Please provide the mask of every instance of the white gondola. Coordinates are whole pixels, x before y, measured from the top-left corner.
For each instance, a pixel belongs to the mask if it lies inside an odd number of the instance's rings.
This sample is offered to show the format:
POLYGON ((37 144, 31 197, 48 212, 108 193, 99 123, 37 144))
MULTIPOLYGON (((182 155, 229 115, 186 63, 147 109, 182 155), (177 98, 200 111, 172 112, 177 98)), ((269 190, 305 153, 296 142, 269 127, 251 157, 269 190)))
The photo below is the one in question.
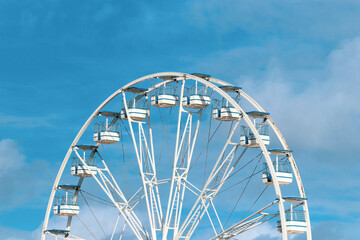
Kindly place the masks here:
POLYGON ((86 162, 87 167, 85 166, 81 160, 77 157, 73 157, 72 160, 71 173, 73 176, 80 177, 90 177, 97 174, 96 159, 95 157, 87 157, 85 162, 86 162))
MULTIPOLYGON (((305 217, 305 212, 302 210, 294 210, 293 207, 293 203, 299 203, 306 199, 302 198, 297 198, 289 197, 287 198, 283 198, 286 202, 290 202, 291 206, 289 210, 286 213, 286 229, 288 234, 299 234, 303 233, 307 231, 307 225, 305 217)), ((282 233, 282 229, 280 221, 279 220, 277 223, 277 230, 282 233)))
POLYGON ((232 121, 237 120, 241 118, 241 115, 239 111, 232 107, 221 107, 223 108, 219 108, 213 109, 213 118, 217 120, 224 121, 232 121))
MULTIPOLYGON (((230 105, 229 106, 229 101, 224 98, 220 101, 221 100, 215 100, 212 114, 214 119, 222 121, 232 121, 237 120, 241 118, 241 114, 237 109, 230 105)), ((240 101, 240 97, 239 92, 241 88, 240 87, 230 86, 220 86, 219 88, 223 90, 229 94, 230 96, 230 93, 236 93, 236 96, 233 96, 234 99, 239 105, 240 101)))
POLYGON ((175 107, 178 103, 178 97, 176 91, 177 90, 176 86, 170 86, 164 85, 159 88, 155 90, 154 94, 151 98, 151 105, 156 107, 165 108, 175 107))
POLYGON ((128 117, 129 115, 131 119, 135 121, 141 121, 147 119, 147 118, 149 114, 149 110, 145 109, 135 108, 130 108, 128 114, 127 114, 125 109, 121 110, 121 119, 127 120, 129 119, 128 117))
MULTIPOLYGON (((256 138, 254 134, 252 132, 249 127, 243 126, 241 126, 241 132, 240 141, 240 145, 251 148, 259 148, 259 142, 256 138)), ((256 124, 256 128, 259 132, 260 137, 264 144, 266 146, 270 144, 270 138, 268 134, 268 125, 266 125, 256 124)))
POLYGON ((142 121, 148 118, 149 114, 149 109, 147 100, 147 96, 146 96, 142 93, 147 90, 144 89, 132 87, 126 90, 126 91, 134 94, 134 96, 127 104, 128 111, 126 111, 126 108, 123 108, 120 113, 120 115, 121 119, 125 120, 129 120, 129 116, 132 121, 142 121))
POLYGON ((118 113, 110 112, 101 112, 97 115, 105 117, 105 121, 98 123, 95 124, 95 129, 93 137, 94 141, 98 143, 107 144, 111 144, 119 142, 120 140, 119 124, 117 121, 119 115, 118 113))
MULTIPOLYGON (((275 167, 275 172, 279 185, 286 185, 292 183, 293 179, 293 175, 291 169, 291 165, 288 159, 288 154, 290 154, 292 150, 275 149, 271 149, 273 150, 269 150, 270 153, 275 155, 275 161, 273 161, 274 169, 275 167), (284 157, 283 159, 279 160, 279 155, 284 157)), ((266 163, 264 163, 264 171, 262 175, 262 182, 265 184, 269 185, 273 185, 273 179, 269 171, 268 167, 266 163)))
POLYGON ((62 185, 57 187, 59 188, 57 189, 65 190, 65 194, 64 195, 60 195, 55 197, 55 203, 53 207, 53 212, 55 215, 62 216, 73 216, 78 215, 80 211, 80 207, 76 204, 77 196, 69 194, 69 190, 73 190, 75 191, 79 189, 79 186, 66 185, 62 185))
POLYGON ((215 100, 214 104, 214 108, 212 114, 214 119, 222 121, 232 121, 237 120, 241 118, 241 113, 233 107, 229 106, 229 104, 227 100, 223 99, 222 101, 218 100, 215 100))
POLYGON ((94 156, 94 154, 99 146, 93 145, 77 145, 73 148, 83 150, 83 156, 79 160, 79 156, 73 157, 72 160, 73 160, 71 168, 71 173, 73 176, 80 177, 90 177, 97 174, 96 159, 94 156), (90 152, 90 156, 87 157, 85 153, 90 152), (85 166, 84 162, 85 162, 87 166, 85 166))
POLYGON ((209 106, 211 102, 211 98, 208 94, 208 88, 205 86, 198 86, 198 84, 196 81, 195 86, 192 87, 190 91, 186 88, 184 92, 184 95, 182 99, 182 105, 185 107, 195 109, 199 109, 204 108, 209 106))
MULTIPOLYGON (((52 187, 41 232, 41 240, 57 239, 72 240, 88 239, 91 234, 78 224, 78 216, 89 223, 89 231, 97 233, 98 237, 104 236, 110 239, 199 239, 204 229, 208 230, 206 234, 208 239, 233 239, 246 238, 249 232, 264 232, 260 224, 273 222, 272 234, 276 238, 292 239, 287 232, 294 233, 301 232, 301 222, 295 229, 294 224, 300 217, 286 217, 289 208, 283 199, 284 193, 297 193, 301 196, 305 196, 302 182, 291 153, 289 157, 292 166, 293 182, 286 186, 278 186, 278 180, 283 184, 280 173, 284 172, 280 167, 276 170, 275 156, 269 153, 270 146, 280 142, 280 146, 287 149, 287 144, 278 127, 265 113, 257 112, 252 114, 245 111, 257 110, 264 111, 260 105, 242 90, 232 86, 219 86, 229 84, 222 80, 199 74, 191 74, 175 72, 161 72, 147 75, 121 86, 96 108, 78 132, 61 165, 52 187), (87 209, 84 213, 86 203, 90 209, 101 207, 102 202, 106 204, 111 211, 110 226, 105 226, 103 233, 96 230, 99 211, 91 215, 87 209), (241 208, 245 212, 239 212, 226 225, 227 217, 221 206, 225 199, 229 204, 236 205, 240 196, 247 201, 250 209, 241 208), (118 118, 120 134, 119 143, 104 145, 104 143, 114 143, 106 135, 113 120, 110 118, 118 118), (69 195, 66 201, 57 187, 65 180, 80 187, 69 195), (262 183, 262 162, 265 157, 272 175, 265 175, 266 182, 262 183), (246 137, 240 146, 240 125, 247 125, 246 137), (179 91, 175 93, 162 92, 161 88, 166 83, 166 87, 177 86, 179 91), (275 224, 280 213, 281 219, 282 234, 276 233, 275 224), (249 189, 231 188, 244 180, 249 189), (76 146, 79 141, 91 141, 94 146, 76 146), (177 96, 177 105, 172 101, 166 101, 160 97, 177 96), (247 185, 255 173, 259 178, 251 186, 247 185), (93 128, 95 123, 105 127, 94 132, 93 128), (216 102, 219 98, 219 112, 213 112, 216 102), (276 194, 264 192, 267 188, 275 189, 276 194), (115 114, 100 112, 114 109, 115 114), (147 105, 139 106, 140 101, 146 101, 147 105), (159 87, 157 98, 152 98, 159 87), (271 128, 270 139, 266 128, 271 128), (250 136, 251 131, 256 135, 256 139, 250 136), (183 194, 191 190, 194 194, 183 194), (254 125, 252 117, 258 120, 254 125), (82 234, 82 238, 72 234, 82 234), (72 156, 75 160, 72 167, 72 156), (250 149, 244 147, 258 147, 250 149), (109 120, 105 122, 107 115, 109 120)), ((311 229, 307 202, 301 204, 294 204, 294 210, 304 210, 308 234, 302 237, 311 239, 311 229)))
MULTIPOLYGON (((270 143, 270 137, 268 131, 268 125, 264 124, 263 122, 269 113, 256 111, 251 111, 253 112, 249 112, 245 113, 250 117, 253 118, 254 124, 256 128, 259 133, 261 139, 265 146, 268 146, 270 143), (261 123, 256 123, 256 119, 261 119, 261 123)), ((256 138, 254 134, 249 127, 243 126, 241 126, 241 128, 240 145, 251 148, 259 148, 259 142, 256 138)))

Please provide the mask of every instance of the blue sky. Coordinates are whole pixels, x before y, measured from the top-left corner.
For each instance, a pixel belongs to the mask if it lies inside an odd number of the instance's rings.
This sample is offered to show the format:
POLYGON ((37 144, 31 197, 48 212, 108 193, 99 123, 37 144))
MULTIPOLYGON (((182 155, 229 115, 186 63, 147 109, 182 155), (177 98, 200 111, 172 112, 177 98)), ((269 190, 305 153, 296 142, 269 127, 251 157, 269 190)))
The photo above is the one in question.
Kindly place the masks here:
MULTIPOLYGON (((40 226, 43 219, 48 196, 58 168, 68 147, 79 129, 88 116, 106 97, 129 81, 147 74, 165 71, 202 72, 241 86, 266 109, 270 109, 273 119, 278 123, 288 142, 294 149, 309 201, 315 239, 353 239, 357 236, 356 227, 360 227, 360 163, 357 155, 359 146, 360 94, 360 2, 354 0, 272 1, 106 1, 68 1, 48 0, 10 1, 0 0, 0 232, 5 232, 5 239, 30 239, 40 226)), ((269 236, 256 236, 252 239, 269 239, 269 236)))

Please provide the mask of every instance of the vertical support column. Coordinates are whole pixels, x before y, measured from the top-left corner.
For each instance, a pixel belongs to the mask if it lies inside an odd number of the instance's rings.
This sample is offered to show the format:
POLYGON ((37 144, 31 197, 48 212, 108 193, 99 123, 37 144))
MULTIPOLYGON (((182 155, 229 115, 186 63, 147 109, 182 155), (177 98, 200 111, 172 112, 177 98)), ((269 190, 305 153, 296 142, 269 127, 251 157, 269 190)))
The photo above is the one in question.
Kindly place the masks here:
POLYGON ((183 80, 180 96, 179 110, 176 141, 173 167, 173 171, 170 190, 165 221, 163 229, 163 240, 168 239, 168 233, 169 229, 173 229, 174 238, 177 234, 181 217, 184 195, 185 195, 186 183, 188 173, 190 166, 198 132, 203 111, 203 108, 196 113, 189 112, 183 109, 182 101, 184 94, 185 84, 185 80, 183 80), (181 131, 182 113, 188 114, 185 125, 181 133, 181 131), (192 129, 193 114, 199 114, 195 130, 192 129))
MULTIPOLYGON (((186 218, 175 238, 176 239, 182 238, 189 239, 199 223, 210 204, 212 199, 213 199, 221 188, 227 178, 231 173, 235 166, 234 164, 231 168, 231 165, 239 145, 231 143, 231 139, 237 128, 240 120, 238 120, 231 131, 225 144, 203 188, 192 208, 186 218), (230 145, 231 149, 222 162, 224 156, 226 151, 230 145)), ((240 156, 235 164, 241 159, 245 152, 245 150, 240 156)))
MULTIPOLYGON (((162 213, 160 199, 157 184, 156 169, 154 157, 152 134, 150 119, 148 115, 149 136, 150 142, 150 147, 147 141, 147 137, 144 130, 143 126, 144 122, 134 122, 138 124, 138 144, 135 136, 132 124, 133 122, 129 114, 128 107, 126 102, 125 93, 123 93, 123 100, 128 121, 132 140, 135 150, 141 176, 148 214, 151 231, 152 239, 155 240, 157 239, 156 231, 161 229, 161 225, 162 213)), ((134 95, 134 106, 135 104, 135 97, 134 95)))
POLYGON ((177 130, 175 148, 175 155, 173 165, 173 171, 172 175, 171 186, 168 201, 167 210, 165 218, 165 220, 163 228, 163 235, 162 240, 167 240, 167 237, 168 231, 170 227, 171 216, 170 215, 172 211, 173 203, 173 199, 177 196, 173 196, 173 194, 177 194, 174 190, 175 179, 176 171, 177 160, 176 157, 178 154, 178 148, 180 136, 180 131, 181 123, 183 108, 182 101, 183 101, 185 85, 185 79, 182 83, 180 94, 179 105, 178 119, 177 130))

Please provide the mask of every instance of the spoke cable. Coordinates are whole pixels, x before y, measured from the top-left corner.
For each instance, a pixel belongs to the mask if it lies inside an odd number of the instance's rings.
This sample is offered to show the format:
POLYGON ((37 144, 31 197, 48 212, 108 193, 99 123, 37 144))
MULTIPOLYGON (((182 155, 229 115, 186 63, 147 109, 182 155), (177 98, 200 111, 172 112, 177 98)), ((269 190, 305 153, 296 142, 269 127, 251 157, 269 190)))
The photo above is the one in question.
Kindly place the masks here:
MULTIPOLYGON (((106 234, 99 221, 92 210, 87 200, 85 200, 87 199, 83 197, 85 201, 85 202, 87 205, 93 216, 101 229, 106 239, 108 240, 108 238, 106 234)), ((82 192, 80 190, 81 195, 83 196, 82 192)))
MULTIPOLYGON (((203 185, 204 187, 205 183, 206 174, 207 166, 208 156, 208 152, 209 144, 206 144, 206 154, 205 163, 204 170, 203 185)), ((209 124, 208 138, 207 142, 209 143, 210 136, 212 123, 212 117, 210 117, 209 124)), ((212 114, 213 110, 213 104, 211 107, 210 115, 212 114)))
POLYGON ((122 131, 120 131, 121 142, 122 148, 121 146, 122 152, 123 161, 124 169, 125 180, 126 186, 126 196, 128 199, 129 195, 128 182, 127 174, 126 165, 126 160, 125 162, 126 158, 124 149, 123 136, 122 131))
POLYGON ((210 136, 210 140, 207 143, 203 148, 201 152, 199 154, 195 161, 194 160, 191 166, 190 165, 189 171, 190 173, 190 171, 198 160, 199 160, 200 157, 206 148, 206 147, 211 141, 218 130, 222 123, 222 120, 218 125, 216 129, 214 131, 211 137, 210 136))
POLYGON ((172 155, 170 151, 170 148, 167 137, 167 132, 171 117, 172 112, 172 108, 170 108, 168 119, 167 123, 165 128, 164 129, 164 124, 163 119, 160 108, 158 108, 160 114, 160 118, 161 120, 162 126, 164 133, 164 138, 162 144, 161 150, 159 155, 159 159, 156 168, 157 169, 160 163, 160 162, 162 155, 163 148, 165 147, 165 142, 166 142, 169 154, 169 157, 171 160, 172 156, 172 155))
POLYGON ((93 198, 87 197, 83 197, 85 198, 92 201, 99 203, 104 205, 109 206, 116 208, 113 204, 113 203, 110 204, 99 201, 93 198))
POLYGON ((247 166, 252 162, 256 160, 257 158, 261 156, 262 159, 262 153, 259 154, 251 160, 242 166, 237 170, 230 175, 226 180, 230 179, 232 177, 243 169, 247 166))
MULTIPOLYGON (((212 189, 214 189, 220 185, 222 184, 233 176, 248 165, 258 157, 259 155, 244 165, 234 173, 232 174, 228 177, 224 179, 214 186, 212 189)), ((246 148, 241 155, 240 155, 236 161, 237 163, 240 160, 247 149, 248 148, 246 148)), ((237 185, 243 181, 244 179, 239 182, 230 187, 230 188, 236 185, 237 185)), ((257 172, 256 172, 255 175, 259 173, 257 172)), ((245 179, 245 180, 249 178, 248 177, 246 178, 245 179)), ((226 190, 229 189, 228 187, 226 190)), ((261 159, 260 157, 259 161, 261 159)), ((236 165, 235 163, 234 167, 236 165)), ((249 175, 252 176, 254 175, 249 175)))
MULTIPOLYGON (((85 194, 89 195, 94 198, 98 199, 99 200, 95 200, 97 201, 104 204, 113 206, 113 203, 105 199, 99 197, 86 191, 81 189, 80 191, 84 193, 85 194)), ((87 197, 85 198, 92 199, 88 197, 87 197)), ((83 196, 84 198, 84 195, 83 196)))
MULTIPOLYGON (((110 171, 108 167, 108 163, 105 150, 103 143, 102 145, 104 156, 104 158, 102 158, 99 152, 97 152, 101 159, 102 160, 105 162, 107 171, 108 171, 109 175, 111 175, 110 171)), ((114 195, 116 199, 119 203, 120 201, 119 197, 117 193, 113 188, 113 187, 109 185, 110 181, 111 180, 107 180, 108 183, 104 182, 106 185, 110 187, 109 189, 112 193, 113 197, 114 195)), ((113 181, 115 181, 114 179, 113 181)), ((105 174, 104 175, 105 177, 105 174)))
POLYGON ((81 219, 77 214, 76 216, 79 221, 87 230, 92 236, 95 240, 97 240, 99 239, 95 237, 95 236, 91 231, 81 219))
POLYGON ((229 216, 227 220, 224 225, 224 229, 230 219, 236 208, 247 188, 249 183, 250 183, 251 180, 254 175, 255 172, 260 162, 261 158, 259 158, 259 159, 250 177, 249 177, 247 182, 243 190, 238 199, 229 216))
POLYGON ((265 187, 257 198, 253 203, 248 210, 243 216, 241 219, 245 218, 246 215, 250 212, 253 207, 264 193, 267 189, 269 186, 270 185, 266 185, 265 187))
POLYGON ((252 174, 249 176, 243 179, 229 187, 219 192, 218 194, 220 194, 240 184, 246 180, 252 177, 257 175, 258 174, 264 171, 264 169, 262 169, 258 171, 253 174, 252 174))
MULTIPOLYGON (((130 163, 134 169, 139 175, 140 177, 141 175, 141 174, 138 169, 137 169, 133 163, 130 158, 129 159, 125 153, 124 144, 122 150, 124 157, 125 155, 126 160, 130 162, 130 163)), ((131 139, 133 138, 131 137, 129 132, 124 123, 123 125, 127 133, 130 138, 131 139)))

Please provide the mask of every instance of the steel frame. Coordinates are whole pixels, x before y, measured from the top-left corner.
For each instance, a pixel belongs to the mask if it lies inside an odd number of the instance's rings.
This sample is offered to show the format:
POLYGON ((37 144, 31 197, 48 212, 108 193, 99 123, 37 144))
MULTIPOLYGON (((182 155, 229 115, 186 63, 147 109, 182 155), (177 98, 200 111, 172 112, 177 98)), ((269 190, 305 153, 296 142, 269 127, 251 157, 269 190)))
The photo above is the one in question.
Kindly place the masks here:
MULTIPOLYGON (((233 86, 221 80, 209 77, 205 78, 189 74, 174 72, 163 72, 149 75, 142 77, 127 84, 115 92, 104 101, 93 113, 82 127, 69 148, 61 165, 57 175, 50 195, 44 222, 41 240, 45 240, 48 223, 56 190, 70 155, 74 152, 79 156, 75 148, 76 145, 83 134, 92 121, 104 107, 118 95, 123 93, 125 106, 126 102, 124 91, 129 88, 148 79, 159 78, 164 80, 164 81, 147 90, 144 95, 159 87, 161 84, 165 84, 176 81, 183 81, 184 85, 186 80, 191 79, 203 84, 223 97, 238 111, 242 114, 242 118, 254 134, 258 142, 267 164, 273 179, 275 193, 278 199, 279 213, 281 224, 283 230, 282 234, 283 240, 288 240, 285 224, 285 211, 281 191, 270 156, 255 126, 247 115, 234 99, 228 96, 227 93, 214 84, 233 86)), ((133 209, 129 204, 103 160, 104 169, 98 170, 100 180, 92 174, 95 180, 116 206, 138 239, 150 239, 150 237, 133 211, 133 209), (115 196, 122 200, 122 204, 118 204, 115 200, 115 196), (107 173, 110 178, 106 177, 103 172, 107 173)), ((143 189, 147 204, 149 213, 149 220, 152 228, 151 235, 153 239, 156 239, 156 231, 159 230, 159 225, 155 225, 156 221, 162 220, 160 199, 157 188, 156 172, 152 166, 151 168, 154 174, 152 178, 145 177, 145 172, 142 173, 143 189), (157 208, 150 208, 154 202, 157 208), (151 189, 148 197, 147 188, 151 189)), ((174 239, 182 238, 189 239, 194 231, 201 218, 204 214, 212 199, 216 194, 209 194, 209 189, 203 188, 196 203, 184 222, 178 230, 174 229, 174 239), (185 231, 188 226, 190 226, 190 235, 185 231), (207 205, 201 204, 204 199, 207 205), (196 220, 191 223, 191 218, 196 220)), ((143 165, 146 160, 151 166, 154 165, 154 157, 150 119, 148 120, 150 144, 147 142, 145 132, 142 125, 145 123, 137 122, 139 126, 139 147, 137 150, 137 142, 132 127, 132 121, 129 116, 129 125, 131 129, 131 133, 138 160, 139 167, 143 165)), ((180 120, 179 120, 176 149, 176 153, 174 159, 176 163, 173 170, 171 195, 174 195, 175 189, 182 189, 180 196, 183 198, 186 187, 186 181, 183 177, 187 175, 178 174, 176 170, 178 161, 179 141, 183 143, 183 137, 180 141, 179 128, 180 120), (177 183, 182 181, 181 188, 177 183)), ((222 165, 225 169, 224 174, 222 179, 226 179, 233 168, 229 168, 234 156, 228 154, 224 162, 217 162, 218 168, 214 167, 211 175, 207 181, 206 187, 208 187, 216 175, 221 176, 220 171, 222 165), (226 162, 230 162, 225 168, 226 162)), ((306 198, 304 188, 292 152, 289 157, 300 195, 302 198, 306 198)), ((289 150, 289 148, 283 136, 272 119, 268 116, 266 120, 273 130, 281 143, 283 148, 289 150)), ((169 219, 171 219, 169 212, 174 204, 174 197, 169 197, 166 219, 164 226, 160 226, 163 230, 163 235, 170 227, 169 219)), ((312 240, 311 231, 307 200, 304 200, 302 206, 305 213, 305 217, 307 224, 307 239, 312 240)), ((261 106, 243 91, 239 90, 240 96, 247 100, 251 104, 259 111, 264 111, 261 106)), ((178 207, 177 226, 179 226, 181 211, 181 206, 178 207)), ((188 145, 192 144, 192 151, 196 141, 189 139, 188 145)), ((71 221, 71 217, 69 217, 66 229, 70 229, 71 221)), ((236 152, 238 146, 235 144, 230 152, 236 152)), ((191 119, 192 113, 188 112, 188 119, 191 119)), ((180 106, 179 114, 179 118, 183 110, 180 106)), ((186 160, 191 161, 191 154, 186 160)), ((79 181, 80 185, 84 179, 80 178, 79 181)), ((82 158, 83 165, 88 167, 82 158)), ((224 181, 220 181, 220 188, 224 181)), ((198 120, 196 132, 200 121, 198 120)))
POLYGON ((185 81, 183 81, 180 94, 179 108, 177 130, 173 168, 172 178, 170 192, 169 196, 165 221, 163 228, 163 234, 162 239, 167 240, 168 230, 173 228, 173 236, 177 235, 181 215, 188 173, 190 166, 195 145, 201 120, 203 112, 203 109, 196 112, 191 112, 184 109, 182 104, 182 100, 184 95, 185 81), (194 132, 192 130, 192 124, 193 114, 197 114, 199 115, 194 132), (182 132, 181 131, 182 114, 187 114, 186 122, 182 132))
POLYGON ((123 91, 123 103, 128 117, 128 121, 132 140, 135 150, 136 155, 138 162, 140 173, 142 178, 143 190, 145 196, 151 230, 152 239, 157 239, 156 231, 161 231, 162 216, 162 212, 158 188, 157 185, 158 185, 156 171, 152 134, 150 116, 148 116, 148 136, 146 136, 143 126, 144 122, 138 121, 133 121, 130 116, 129 111, 126 100, 125 93, 123 91), (138 144, 137 143, 132 124, 137 122, 139 131, 138 144), (149 138, 149 144, 147 139, 147 138, 149 138))
MULTIPOLYGON (((149 236, 145 229, 136 215, 129 204, 128 201, 115 180, 108 167, 104 160, 99 153, 95 149, 95 151, 100 158, 104 168, 97 168, 97 173, 98 171, 99 179, 92 171, 88 171, 91 173, 92 177, 97 183, 119 211, 136 236, 140 239, 149 239, 149 236)), ((86 169, 91 170, 85 161, 85 151, 83 156, 80 155, 75 147, 73 150, 78 158, 79 158, 83 165, 86 169)))

